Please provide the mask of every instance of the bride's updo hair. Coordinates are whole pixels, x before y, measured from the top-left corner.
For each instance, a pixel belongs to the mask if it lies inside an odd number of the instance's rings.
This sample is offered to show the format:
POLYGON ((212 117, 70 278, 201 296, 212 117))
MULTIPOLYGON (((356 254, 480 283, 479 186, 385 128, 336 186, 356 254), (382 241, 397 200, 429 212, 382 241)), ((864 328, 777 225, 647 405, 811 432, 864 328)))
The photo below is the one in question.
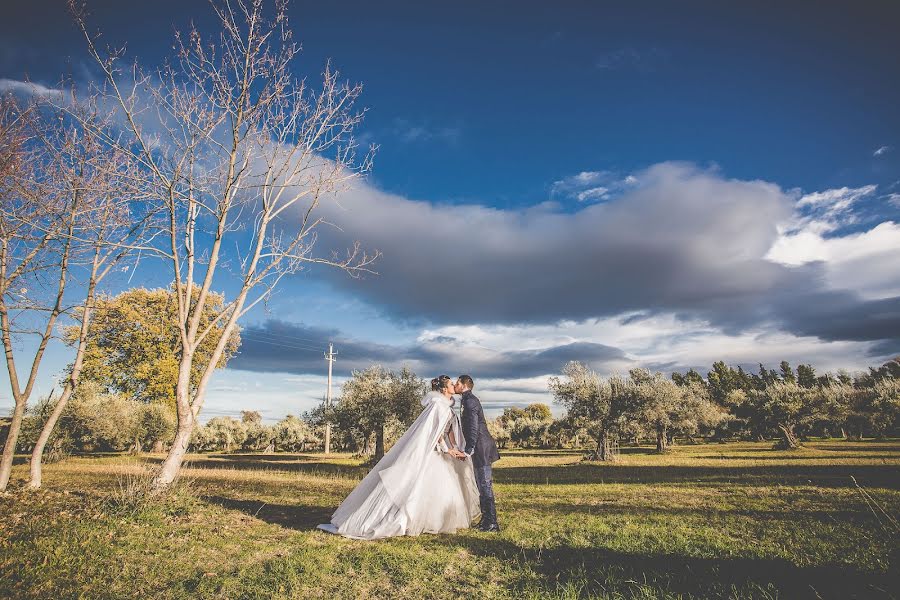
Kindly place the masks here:
POLYGON ((452 379, 446 375, 441 375, 431 380, 431 387, 432 391, 440 391, 447 386, 448 382, 452 379))

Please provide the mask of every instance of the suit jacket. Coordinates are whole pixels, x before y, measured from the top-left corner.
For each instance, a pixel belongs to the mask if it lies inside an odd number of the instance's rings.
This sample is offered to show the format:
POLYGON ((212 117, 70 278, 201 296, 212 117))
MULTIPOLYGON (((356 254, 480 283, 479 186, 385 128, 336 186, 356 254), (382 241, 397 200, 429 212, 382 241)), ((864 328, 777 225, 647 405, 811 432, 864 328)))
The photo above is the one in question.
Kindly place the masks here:
POLYGON ((500 456, 496 443, 489 432, 480 400, 471 391, 467 391, 462 394, 462 429, 466 444, 465 453, 471 455, 475 467, 485 466, 499 460, 500 456))

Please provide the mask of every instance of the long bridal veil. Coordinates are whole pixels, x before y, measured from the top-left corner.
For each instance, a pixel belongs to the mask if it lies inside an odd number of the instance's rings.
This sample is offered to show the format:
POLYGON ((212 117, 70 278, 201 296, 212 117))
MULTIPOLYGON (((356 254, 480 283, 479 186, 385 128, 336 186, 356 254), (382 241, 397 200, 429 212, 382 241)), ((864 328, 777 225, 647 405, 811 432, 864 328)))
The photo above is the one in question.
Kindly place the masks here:
POLYGON ((452 401, 437 392, 431 392, 422 399, 424 410, 403 435, 340 505, 333 515, 330 524, 320 525, 323 530, 353 538, 371 539, 401 535, 417 535, 423 532, 435 533, 452 532, 468 526, 479 511, 478 495, 471 460, 460 461, 439 450, 447 447, 446 433, 450 427, 458 446, 462 442, 458 421, 451 407, 452 401))

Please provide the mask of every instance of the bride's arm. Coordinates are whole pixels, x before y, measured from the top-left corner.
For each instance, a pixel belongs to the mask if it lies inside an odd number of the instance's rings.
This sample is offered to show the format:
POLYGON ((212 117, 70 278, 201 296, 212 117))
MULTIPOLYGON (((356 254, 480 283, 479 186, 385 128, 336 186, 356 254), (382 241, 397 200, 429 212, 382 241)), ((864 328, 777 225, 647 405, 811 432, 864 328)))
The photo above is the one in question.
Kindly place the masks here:
POLYGON ((447 435, 448 431, 445 429, 443 433, 440 436, 437 441, 436 448, 439 452, 446 453, 455 446, 452 445, 452 436, 450 439, 450 444, 448 444, 447 435))
POLYGON ((448 421, 443 433, 441 435, 438 440, 437 446, 437 450, 444 453, 448 453, 457 448, 454 432, 452 414, 451 417, 448 421))

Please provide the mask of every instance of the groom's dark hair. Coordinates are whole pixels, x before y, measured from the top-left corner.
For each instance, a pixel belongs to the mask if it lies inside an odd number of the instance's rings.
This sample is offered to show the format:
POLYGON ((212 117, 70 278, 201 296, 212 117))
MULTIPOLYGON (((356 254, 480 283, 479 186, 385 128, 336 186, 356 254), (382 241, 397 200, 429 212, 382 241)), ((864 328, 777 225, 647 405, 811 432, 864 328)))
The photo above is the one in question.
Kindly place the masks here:
POLYGON ((474 382, 471 376, 465 374, 459 376, 458 379, 461 383, 470 389, 474 389, 474 382))

